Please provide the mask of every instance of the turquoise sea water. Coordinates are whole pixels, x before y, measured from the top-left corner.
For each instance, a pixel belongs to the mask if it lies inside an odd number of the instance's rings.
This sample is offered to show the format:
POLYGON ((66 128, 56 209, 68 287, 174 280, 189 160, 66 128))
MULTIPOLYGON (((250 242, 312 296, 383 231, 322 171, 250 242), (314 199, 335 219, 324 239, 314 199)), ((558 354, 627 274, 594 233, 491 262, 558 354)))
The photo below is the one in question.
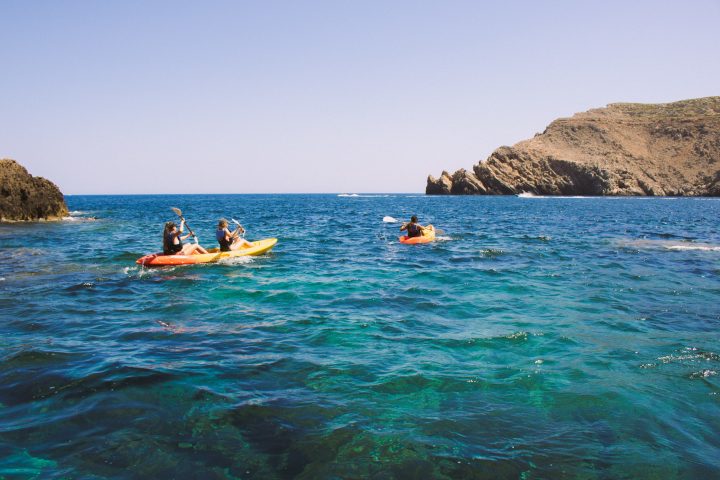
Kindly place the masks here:
POLYGON ((66 198, 74 217, 66 222, 0 226, 0 478, 248 478, 259 479, 314 478, 584 478, 717 478, 720 474, 720 266, 719 199, 563 198, 289 195, 219 195, 215 196, 73 196, 66 198), (162 223, 173 218, 170 206, 181 207, 204 245, 213 246, 213 228, 219 216, 239 218, 248 228, 248 238, 279 237, 271 255, 210 265, 143 270, 133 260, 159 248, 162 223), (397 244, 399 224, 382 222, 386 214, 401 220, 413 215, 446 231, 435 244, 410 246, 397 244))

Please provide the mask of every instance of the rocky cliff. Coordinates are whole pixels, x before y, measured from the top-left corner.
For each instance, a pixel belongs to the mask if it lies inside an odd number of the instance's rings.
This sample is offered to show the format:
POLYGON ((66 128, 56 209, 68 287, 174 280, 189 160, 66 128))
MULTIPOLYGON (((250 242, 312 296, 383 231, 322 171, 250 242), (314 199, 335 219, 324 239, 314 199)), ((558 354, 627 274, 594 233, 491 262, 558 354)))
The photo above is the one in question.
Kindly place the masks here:
POLYGON ((69 214, 63 195, 55 184, 41 177, 34 177, 28 173, 26 169, 13 160, 5 159, 0 159, 0 221, 28 221, 44 219, 49 220, 57 220, 69 214))
POLYGON ((618 195, 697 196, 720 196, 720 97, 708 97, 665 104, 645 104, 623 103, 613 104, 552 122, 543 133, 509 147, 500 147, 486 160, 475 165, 472 172, 462 169, 452 174, 443 171, 439 179, 428 176, 426 194, 515 194, 525 192, 541 195, 618 195))

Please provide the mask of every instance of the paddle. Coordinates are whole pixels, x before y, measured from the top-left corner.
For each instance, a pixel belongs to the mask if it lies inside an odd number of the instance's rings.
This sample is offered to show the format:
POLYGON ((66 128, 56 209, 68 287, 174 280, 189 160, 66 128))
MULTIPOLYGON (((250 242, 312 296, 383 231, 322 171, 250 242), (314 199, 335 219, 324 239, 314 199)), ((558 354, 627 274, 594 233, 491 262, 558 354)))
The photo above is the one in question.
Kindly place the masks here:
POLYGON ((246 230, 238 221, 233 218, 231 218, 231 221, 238 227, 242 230, 241 236, 244 238, 246 231, 246 230))
POLYGON ((231 221, 239 228, 237 229, 236 230, 236 234, 238 229, 242 231, 241 236, 242 237, 245 243, 243 244, 242 248, 249 248, 252 242, 248 242, 245 238, 246 230, 236 219, 232 218, 231 217, 231 221))
POLYGON ((189 233, 193 236, 194 239, 196 244, 198 244, 198 239, 196 235, 195 235, 193 231, 187 223, 185 219, 182 214, 182 212, 179 208, 173 207, 171 207, 171 210, 180 217, 180 219, 184 221, 185 225, 188 229, 189 233))

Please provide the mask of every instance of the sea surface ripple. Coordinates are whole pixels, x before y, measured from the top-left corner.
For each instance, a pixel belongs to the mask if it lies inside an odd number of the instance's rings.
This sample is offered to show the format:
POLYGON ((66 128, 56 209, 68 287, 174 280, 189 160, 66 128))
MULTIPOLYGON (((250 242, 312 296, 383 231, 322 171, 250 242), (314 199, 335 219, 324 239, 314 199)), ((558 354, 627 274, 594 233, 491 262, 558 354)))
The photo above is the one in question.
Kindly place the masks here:
POLYGON ((348 194, 344 195, 246 195, 68 196, 71 215, 65 222, 0 225, 0 478, 205 478, 209 479, 426 478, 720 478, 720 232, 720 199, 451 197, 348 194), (174 219, 169 207, 180 207, 203 244, 213 246, 217 218, 238 218, 247 228, 249 240, 276 236, 280 241, 270 254, 209 265, 146 269, 134 264, 136 258, 159 249, 163 222, 174 219), (413 214, 445 231, 434 244, 410 246, 397 243, 399 222, 413 214))

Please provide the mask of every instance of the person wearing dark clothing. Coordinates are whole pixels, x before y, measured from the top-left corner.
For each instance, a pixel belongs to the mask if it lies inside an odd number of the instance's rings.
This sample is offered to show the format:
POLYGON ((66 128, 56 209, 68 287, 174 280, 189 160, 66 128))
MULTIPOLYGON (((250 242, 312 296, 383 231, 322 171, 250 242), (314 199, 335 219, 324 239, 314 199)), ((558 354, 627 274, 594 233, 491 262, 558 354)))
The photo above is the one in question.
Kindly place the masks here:
POLYGON ((243 227, 239 225, 233 232, 230 232, 228 228, 228 222, 224 218, 219 220, 216 232, 216 238, 220 246, 220 251, 225 252, 251 246, 251 243, 238 235, 241 233, 245 233, 243 227))
POLYGON ((426 228, 418 223, 418 218, 414 214, 411 218, 410 222, 404 224, 400 227, 400 231, 407 231, 408 238, 418 237, 421 236, 426 228))
POLYGON ((174 222, 170 221, 165 224, 163 235, 163 255, 190 255, 196 253, 208 253, 205 249, 198 244, 183 244, 182 240, 186 239, 192 235, 190 233, 184 236, 180 235, 184 232, 184 218, 180 224, 179 230, 174 222))

